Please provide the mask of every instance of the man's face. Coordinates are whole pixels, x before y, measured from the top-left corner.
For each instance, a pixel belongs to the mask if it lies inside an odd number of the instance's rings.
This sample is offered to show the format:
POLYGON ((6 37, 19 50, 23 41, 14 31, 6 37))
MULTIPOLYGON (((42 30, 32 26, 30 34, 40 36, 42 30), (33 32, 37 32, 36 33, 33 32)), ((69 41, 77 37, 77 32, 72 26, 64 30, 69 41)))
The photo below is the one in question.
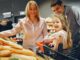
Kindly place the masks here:
POLYGON ((64 10, 64 6, 62 5, 56 5, 52 7, 51 6, 52 11, 57 14, 63 14, 64 10))

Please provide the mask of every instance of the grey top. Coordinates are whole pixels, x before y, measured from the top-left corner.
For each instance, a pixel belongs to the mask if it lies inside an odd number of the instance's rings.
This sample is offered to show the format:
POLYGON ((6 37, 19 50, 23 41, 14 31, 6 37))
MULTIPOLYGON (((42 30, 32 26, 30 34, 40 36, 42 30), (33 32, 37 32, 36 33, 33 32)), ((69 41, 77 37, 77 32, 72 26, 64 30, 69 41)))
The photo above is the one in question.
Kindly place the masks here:
POLYGON ((64 13, 67 17, 68 21, 70 25, 70 28, 72 33, 72 37, 74 37, 77 32, 79 32, 80 26, 80 15, 78 11, 75 10, 77 9, 75 9, 70 6, 65 6, 65 12, 64 13))

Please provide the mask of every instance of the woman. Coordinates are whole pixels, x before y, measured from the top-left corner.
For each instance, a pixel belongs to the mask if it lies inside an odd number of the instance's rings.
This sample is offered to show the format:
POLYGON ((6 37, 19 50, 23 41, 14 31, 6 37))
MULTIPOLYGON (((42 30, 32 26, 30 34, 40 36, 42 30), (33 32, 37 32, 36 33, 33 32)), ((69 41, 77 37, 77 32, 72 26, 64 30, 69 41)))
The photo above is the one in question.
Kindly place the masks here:
POLYGON ((24 36, 23 39, 23 47, 25 48, 29 48, 35 50, 33 48, 35 47, 35 43, 40 40, 42 40, 47 33, 47 29, 46 24, 44 21, 44 19, 39 16, 39 11, 37 3, 34 1, 29 1, 26 6, 25 10, 26 16, 24 18, 20 19, 20 20, 16 26, 15 25, 15 29, 14 27, 13 29, 1 32, 0 33, 0 37, 5 37, 3 36, 7 37, 15 35, 18 33, 22 32, 24 36))

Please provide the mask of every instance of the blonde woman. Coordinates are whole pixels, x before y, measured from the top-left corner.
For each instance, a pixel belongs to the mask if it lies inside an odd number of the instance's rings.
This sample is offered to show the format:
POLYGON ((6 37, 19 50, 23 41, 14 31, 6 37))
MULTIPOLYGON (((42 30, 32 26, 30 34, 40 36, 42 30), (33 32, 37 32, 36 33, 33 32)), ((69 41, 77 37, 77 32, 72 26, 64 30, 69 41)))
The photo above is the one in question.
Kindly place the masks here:
POLYGON ((25 48, 29 48, 33 50, 35 50, 35 43, 40 40, 42 40, 47 33, 47 28, 43 18, 41 17, 40 17, 39 13, 39 9, 37 3, 34 1, 29 1, 26 6, 25 10, 25 14, 26 16, 24 18, 20 19, 20 20, 16 26, 15 25, 15 29, 14 27, 13 29, 1 32, 0 33, 0 37, 7 37, 15 35, 18 33, 22 32, 24 36, 23 39, 23 47, 25 48))

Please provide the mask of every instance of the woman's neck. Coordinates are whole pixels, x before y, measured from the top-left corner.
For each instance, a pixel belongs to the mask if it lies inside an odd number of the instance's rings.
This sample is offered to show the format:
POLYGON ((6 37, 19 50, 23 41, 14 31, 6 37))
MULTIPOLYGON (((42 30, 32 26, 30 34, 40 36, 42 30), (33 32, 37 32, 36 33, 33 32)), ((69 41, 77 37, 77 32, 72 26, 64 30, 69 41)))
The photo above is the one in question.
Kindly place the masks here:
POLYGON ((30 17, 30 21, 34 24, 38 22, 38 19, 35 17, 30 17))

